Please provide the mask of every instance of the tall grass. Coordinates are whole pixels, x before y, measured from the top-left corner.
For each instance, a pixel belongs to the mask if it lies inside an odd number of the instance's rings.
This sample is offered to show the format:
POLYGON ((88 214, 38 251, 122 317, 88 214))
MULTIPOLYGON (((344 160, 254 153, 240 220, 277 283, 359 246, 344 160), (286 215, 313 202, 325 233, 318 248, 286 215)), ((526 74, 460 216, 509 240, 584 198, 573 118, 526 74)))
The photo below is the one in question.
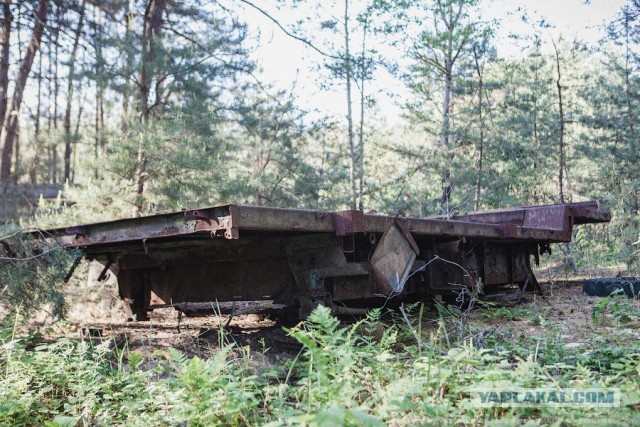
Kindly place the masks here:
POLYGON ((592 425, 595 419, 608 425, 640 423, 640 348, 634 342, 624 349, 603 345, 587 356, 567 349, 560 353, 562 343, 553 336, 558 332, 550 325, 544 340, 519 343, 509 336, 494 336, 479 343, 477 330, 458 321, 453 310, 441 310, 423 323, 433 322, 436 327, 418 327, 420 306, 407 311, 409 322, 382 323, 380 311, 374 311, 367 318, 353 325, 342 325, 325 307, 318 307, 306 322, 288 331, 302 346, 300 353, 281 366, 261 367, 251 359, 257 355, 234 345, 223 346, 212 358, 189 357, 174 349, 158 352, 148 358, 126 348, 111 350, 108 342, 97 345, 66 339, 32 348, 28 337, 17 338, 10 323, 3 330, 0 363, 0 425, 88 426, 95 425, 325 425, 382 425, 555 423, 592 425), (557 388, 605 386, 621 388, 623 406, 614 410, 590 408, 512 408, 478 409, 469 404, 469 387, 497 384, 519 387, 557 388))

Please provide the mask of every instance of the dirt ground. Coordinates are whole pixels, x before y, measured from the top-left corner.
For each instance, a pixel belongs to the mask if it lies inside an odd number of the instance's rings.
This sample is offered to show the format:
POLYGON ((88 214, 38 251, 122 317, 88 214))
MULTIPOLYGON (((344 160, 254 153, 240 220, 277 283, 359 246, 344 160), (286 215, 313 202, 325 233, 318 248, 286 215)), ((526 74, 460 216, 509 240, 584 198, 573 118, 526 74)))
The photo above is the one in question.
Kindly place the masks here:
POLYGON ((478 326, 487 327, 491 324, 500 333, 506 332, 515 336, 542 338, 552 335, 560 338, 566 348, 575 348, 588 353, 590 349, 603 344, 623 344, 632 340, 640 340, 640 300, 623 298, 623 310, 629 312, 629 318, 622 322, 617 322, 610 308, 604 309, 600 303, 603 298, 588 296, 582 293, 583 280, 594 278, 619 277, 625 275, 625 267, 600 268, 580 271, 579 273, 567 273, 561 268, 556 268, 552 266, 535 272, 542 289, 542 294, 529 294, 518 303, 489 308, 480 315, 472 316, 472 322, 478 326), (594 310, 601 314, 598 320, 594 322, 594 310))
MULTIPOLYGON (((220 345, 235 342, 241 348, 260 356, 261 363, 276 364, 282 359, 295 357, 299 350, 299 345, 283 331, 283 325, 265 315, 250 314, 233 316, 229 322, 229 315, 196 317, 181 316, 172 308, 155 309, 151 314, 150 321, 140 322, 126 321, 114 280, 98 286, 87 286, 85 282, 78 281, 72 284, 66 294, 70 305, 66 323, 51 323, 47 318, 21 326, 22 333, 37 329, 44 332, 46 341, 52 341, 63 336, 94 341, 109 341, 114 346, 122 347, 127 343, 128 347, 152 359, 155 351, 174 347, 187 354, 206 357, 219 349, 220 345)), ((590 341, 598 336, 613 340, 640 340, 640 322, 636 317, 623 325, 615 324, 605 316, 599 324, 593 324, 592 313, 600 298, 582 295, 582 280, 591 277, 613 277, 625 274, 623 268, 598 269, 570 275, 557 268, 547 268, 536 272, 541 285, 542 294, 529 293, 517 303, 498 304, 473 314, 470 319, 472 324, 494 332, 528 336, 549 336, 549 323, 554 325, 553 333, 559 334, 567 347, 583 347, 588 351, 590 341)), ((639 314, 640 301, 628 300, 639 314)))

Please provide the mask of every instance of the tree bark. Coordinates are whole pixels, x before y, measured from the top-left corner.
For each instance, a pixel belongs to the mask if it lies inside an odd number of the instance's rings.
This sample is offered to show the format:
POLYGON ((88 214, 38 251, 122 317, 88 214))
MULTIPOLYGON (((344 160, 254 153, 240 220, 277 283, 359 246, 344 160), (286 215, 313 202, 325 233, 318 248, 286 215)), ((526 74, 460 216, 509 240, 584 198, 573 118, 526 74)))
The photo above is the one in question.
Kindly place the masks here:
MULTIPOLYGON (((163 21, 163 16, 166 5, 164 0, 149 0, 144 17, 144 25, 142 38, 143 54, 141 69, 138 81, 139 89, 139 105, 142 121, 148 124, 150 113, 152 108, 149 104, 149 100, 152 76, 156 67, 157 49, 160 42, 161 32, 163 21)), ((145 148, 145 135, 141 133, 138 147, 137 164, 134 180, 135 180, 135 193, 134 216, 141 216, 142 211, 144 204, 144 184, 148 177, 147 166, 147 158, 145 148)))
POLYGON ((78 100, 79 106, 77 114, 74 133, 73 138, 73 144, 74 144, 72 164, 73 164, 71 177, 69 182, 75 182, 75 174, 77 170, 77 145, 80 140, 79 134, 79 130, 81 123, 82 115, 84 107, 86 103, 86 99, 87 97, 85 92, 84 96, 78 96, 78 100))
POLYGON ((439 16, 440 21, 443 23, 449 36, 443 49, 443 62, 440 66, 444 74, 444 86, 442 110, 443 118, 440 140, 440 144, 445 153, 445 163, 442 170, 441 184, 442 190, 440 201, 441 209, 448 215, 451 209, 450 202, 452 190, 451 175, 451 170, 450 166, 454 159, 453 151, 450 144, 451 126, 452 92, 453 94, 453 75, 454 65, 462 49, 468 40, 469 34, 463 35, 460 39, 456 39, 454 35, 461 23, 462 12, 465 6, 465 2, 460 0, 457 4, 458 8, 455 11, 453 5, 446 5, 437 0, 437 8, 436 12, 439 16))
POLYGON ((477 50, 474 45, 473 51, 476 70, 479 79, 478 92, 478 105, 479 127, 479 154, 477 164, 476 188, 474 202, 474 209, 479 210, 482 180, 484 148, 484 121, 483 98, 484 94, 483 77, 483 71, 479 61, 477 50))
POLYGON ((41 118, 42 98, 42 89, 43 55, 42 50, 39 51, 38 70, 37 100, 34 129, 34 136, 35 152, 33 162, 30 168, 29 174, 30 176, 30 181, 33 185, 37 184, 40 161, 41 142, 40 137, 41 118))
POLYGON ((63 126, 65 134, 64 171, 64 180, 69 181, 71 177, 72 141, 73 137, 71 130, 71 114, 73 99, 75 72, 75 67, 77 52, 85 16, 85 0, 83 0, 80 7, 77 25, 75 31, 73 43, 69 58, 69 66, 67 86, 66 103, 65 113, 63 126))
MULTIPOLYGON (((96 85, 95 111, 94 124, 94 153, 96 160, 99 156, 101 151, 104 147, 104 141, 102 131, 104 128, 104 87, 105 85, 103 76, 104 72, 103 66, 104 62, 103 51, 102 1, 98 0, 95 6, 95 51, 96 59, 95 63, 96 85)), ((96 179, 98 176, 98 170, 96 167, 95 172, 96 179)), ((129 47, 130 40, 127 44, 129 47)))
POLYGON ((130 11, 129 1, 125 1, 125 10, 124 12, 125 24, 125 78, 123 96, 123 112, 122 127, 124 132, 128 131, 130 124, 129 104, 131 95, 131 78, 133 66, 133 54, 131 51, 132 27, 133 15, 130 11))
POLYGON ((559 158, 558 181, 558 190, 560 203, 565 204, 563 181, 563 177, 565 166, 565 155, 564 138, 565 122, 563 106, 560 63, 559 54, 555 41, 552 40, 555 52, 556 59, 557 77, 556 84, 558 96, 559 118, 559 139, 558 144, 559 158))
POLYGON ((359 170, 358 209, 364 211, 363 200, 364 170, 364 132, 366 96, 365 87, 367 73, 366 52, 366 44, 369 25, 369 11, 366 11, 365 20, 363 24, 363 31, 361 52, 360 79, 360 112, 359 135, 358 150, 359 170))
POLYGON ((151 92, 151 86, 153 77, 156 73, 156 67, 157 51, 160 41, 163 22, 163 16, 166 6, 165 0, 149 0, 144 17, 144 25, 142 37, 143 55, 140 74, 138 80, 139 91, 138 92, 140 113, 144 122, 147 122, 152 108, 149 104, 149 99, 151 92))
MULTIPOLYGON (((60 84, 58 76, 59 66, 59 45, 60 27, 60 23, 63 17, 63 11, 58 4, 56 11, 56 25, 54 33, 54 73, 53 77, 54 91, 53 99, 54 103, 53 116, 53 123, 54 129, 58 130, 58 104, 59 88, 60 84)), ((57 149, 56 152, 57 155, 57 149)))
POLYGON ((351 86, 352 82, 352 75, 350 51, 349 18, 349 0, 345 0, 344 17, 344 30, 345 56, 344 60, 346 87, 347 107, 348 135, 348 140, 350 160, 350 167, 349 171, 351 191, 351 209, 357 209, 357 187, 355 174, 357 162, 355 150, 354 132, 353 125, 352 96, 351 86))
MULTIPOLYGON (((54 58, 53 41, 50 33, 46 44, 47 46, 47 104, 47 134, 50 135, 53 127, 52 97, 53 93, 53 70, 54 58)), ((51 141, 47 141, 45 144, 47 156, 47 175, 45 179, 47 182, 54 183, 53 171, 55 167, 54 158, 54 153, 55 146, 51 141)))
MULTIPOLYGON (((628 5, 624 12, 625 38, 625 91, 629 133, 632 156, 631 159, 631 164, 636 164, 638 159, 637 153, 634 124, 634 118, 635 116, 632 101, 630 75, 631 71, 630 66, 631 51, 630 53, 630 19, 628 5)), ((637 215, 640 210, 640 198, 637 190, 632 190, 633 205, 632 212, 637 215)))
MULTIPOLYGON (((53 79, 53 94, 52 98, 53 104, 52 120, 54 130, 58 131, 58 110, 59 80, 58 76, 59 68, 59 46, 60 24, 64 13, 59 4, 56 4, 56 20, 57 24, 53 33, 54 38, 53 41, 53 75, 49 77, 53 79)), ((51 182, 57 183, 58 179, 58 147, 56 139, 54 137, 51 143, 51 163, 51 182)))
POLYGON ((10 63, 9 65, 10 42, 12 15, 10 5, 11 4, 10 0, 2 0, 2 14, 0 30, 0 105, 0 122, 3 122, 6 112, 8 101, 8 84, 9 80, 8 76, 10 63))
POLYGON ((141 216, 144 204, 144 184, 148 175, 147 170, 147 160, 144 140, 145 136, 142 132, 139 136, 138 154, 137 161, 137 165, 135 173, 135 192, 134 211, 133 213, 136 218, 141 216))
MULTIPOLYGON (((538 96, 540 64, 536 61, 534 63, 533 90, 532 92, 533 102, 533 148, 534 146, 533 164, 534 174, 537 174, 538 162, 538 157, 543 151, 540 141, 538 127, 539 117, 539 109, 538 96)), ((533 189, 533 204, 539 204, 541 199, 539 189, 538 191, 537 187, 533 189)), ((539 46, 539 39, 536 37, 536 46, 539 46)))
POLYGON ((631 54, 630 49, 629 18, 628 13, 625 13, 625 90, 627 105, 628 125, 631 138, 634 142, 635 131, 634 130, 634 112, 632 106, 632 102, 630 76, 630 60, 631 54))
POLYGON ((4 182, 8 181, 11 175, 11 162, 13 153, 13 149, 17 134, 20 108, 22 103, 25 88, 35 56, 39 48, 46 22, 49 4, 48 0, 40 0, 35 10, 34 27, 29 45, 20 65, 15 83, 14 93, 12 99, 10 109, 8 109, 5 115, 2 131, 0 133, 0 143, 3 147, 0 169, 0 179, 4 182))
POLYGON ((448 214, 452 188, 451 179, 450 161, 453 160, 448 152, 450 149, 449 139, 450 135, 450 119, 451 101, 452 85, 453 87, 452 65, 450 60, 446 57, 445 62, 445 84, 443 96, 443 119, 440 142, 442 148, 445 153, 446 158, 442 173, 441 182, 442 191, 440 201, 441 206, 448 214))

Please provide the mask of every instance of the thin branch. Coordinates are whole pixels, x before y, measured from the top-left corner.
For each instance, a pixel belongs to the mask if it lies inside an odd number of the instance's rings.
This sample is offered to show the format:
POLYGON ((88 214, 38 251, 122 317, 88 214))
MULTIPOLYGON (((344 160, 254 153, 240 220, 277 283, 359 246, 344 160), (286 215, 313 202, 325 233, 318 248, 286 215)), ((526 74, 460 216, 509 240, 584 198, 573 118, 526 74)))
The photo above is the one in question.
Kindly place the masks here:
POLYGON ((282 31, 288 36, 303 43, 322 55, 329 58, 340 60, 341 58, 337 56, 332 55, 325 52, 316 46, 308 40, 293 33, 288 30, 276 19, 272 16, 266 11, 248 0, 237 0, 251 7, 259 12, 271 21, 282 31))

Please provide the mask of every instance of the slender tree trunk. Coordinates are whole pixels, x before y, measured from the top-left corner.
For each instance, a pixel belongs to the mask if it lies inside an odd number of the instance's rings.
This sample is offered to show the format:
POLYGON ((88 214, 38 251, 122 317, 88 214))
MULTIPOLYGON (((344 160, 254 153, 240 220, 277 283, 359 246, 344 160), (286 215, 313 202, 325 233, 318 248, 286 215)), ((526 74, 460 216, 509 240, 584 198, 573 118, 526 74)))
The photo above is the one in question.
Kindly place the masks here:
POLYGON ((369 22, 369 15, 367 11, 363 25, 363 33, 361 53, 360 80, 360 112, 359 135, 358 147, 359 173, 358 204, 358 210, 364 211, 363 200, 364 170, 364 133, 365 111, 366 96, 365 87, 367 73, 366 52, 366 45, 369 22))
MULTIPOLYGON (((158 46, 156 46, 156 52, 154 55, 154 67, 156 71, 155 76, 155 99, 151 108, 156 108, 157 114, 161 114, 163 110, 165 92, 164 94, 164 82, 167 77, 162 58, 158 58, 157 50, 158 46)), ((154 39, 158 42, 161 40, 162 34, 162 24, 157 29, 154 39)))
MULTIPOLYGON (((58 112, 59 80, 58 76, 59 66, 59 45, 60 23, 63 17, 63 12, 59 4, 56 7, 56 26, 54 32, 54 50, 53 73, 52 80, 53 78, 53 127, 56 132, 58 129, 58 112)), ((51 171, 53 184, 58 182, 58 146, 55 138, 53 138, 51 143, 52 157, 52 166, 51 171)))
POLYGON ((85 1, 83 0, 80 6, 79 14, 72 47, 69 58, 69 66, 67 86, 66 105, 63 125, 65 134, 64 170, 64 180, 69 181, 71 177, 71 167, 73 138, 71 130, 71 114, 73 98, 75 74, 75 67, 77 52, 85 16, 85 1))
POLYGON ((357 195, 356 170, 357 160, 356 158, 353 123, 352 98, 352 75, 350 51, 349 16, 349 0, 345 0, 344 17, 344 29, 345 57, 344 61, 346 86, 347 108, 348 134, 348 138, 350 161, 350 167, 349 172, 351 191, 351 209, 357 209, 357 195))
MULTIPOLYGON (((80 140, 79 131, 82 115, 86 101, 86 92, 84 96, 78 96, 78 100, 79 106, 77 114, 74 133, 73 138, 74 149, 73 150, 73 165, 71 177, 70 182, 75 182, 75 174, 77 170, 77 145, 80 140)), ((82 85, 79 86, 82 87, 82 85)))
MULTIPOLYGON (((103 107, 104 89, 103 66, 104 62, 103 51, 102 4, 101 0, 98 0, 95 6, 95 21, 96 25, 95 30, 95 51, 96 59, 95 63, 96 85, 95 111, 94 124, 94 154, 97 159, 104 144, 102 133, 104 128, 103 107)), ((98 177, 98 170, 96 167, 95 173, 98 177)), ((131 48, 127 43, 127 48, 131 48)))
POLYGON ((37 96, 36 115, 35 113, 34 133, 35 151, 33 163, 30 169, 30 182, 35 185, 38 180, 38 174, 40 163, 41 140, 40 135, 41 119, 42 97, 42 75, 43 69, 42 65, 43 61, 43 54, 41 49, 38 54, 38 73, 37 96))
MULTIPOLYGON (((52 101, 53 95, 53 66, 54 62, 53 53, 54 52, 53 45, 53 40, 50 34, 46 44, 48 46, 47 63, 47 122, 47 135, 51 136, 53 125, 53 105, 52 101)), ((54 145, 51 141, 47 141, 45 145, 47 153, 47 175, 45 179, 49 182, 54 183, 53 171, 54 167, 54 145)))
MULTIPOLYGON (((157 49, 160 42, 161 30, 163 22, 163 16, 166 5, 164 0, 149 0, 144 17, 144 25, 142 39, 143 50, 141 70, 138 82, 139 86, 138 97, 141 118, 144 123, 148 125, 150 113, 152 108, 149 104, 149 100, 151 81, 156 67, 157 49)), ((137 165, 134 178, 135 182, 135 193, 136 199, 134 205, 134 216, 140 216, 144 205, 144 184, 148 177, 147 166, 147 158, 145 148, 145 136, 143 131, 140 136, 138 148, 137 165)))
POLYGON ((446 156, 446 162, 443 166, 442 176, 441 180, 442 192, 440 202, 442 208, 448 213, 451 194, 451 178, 450 163, 452 159, 449 153, 450 149, 450 123, 451 101, 451 96, 453 84, 453 73, 451 61, 448 57, 445 61, 445 84, 443 96, 443 120, 441 133, 440 144, 446 156))
POLYGON ((13 168, 14 174, 10 176, 10 177, 14 184, 17 184, 18 180, 19 173, 21 170, 21 159, 20 128, 20 122, 18 119, 15 135, 15 144, 14 155, 13 168))
POLYGON ((441 145, 444 149, 449 147, 450 125, 450 106, 451 102, 452 80, 452 69, 450 65, 448 60, 446 60, 445 67, 445 84, 443 96, 443 121, 441 133, 441 145))
MULTIPOLYGON (((631 163, 635 165, 638 160, 635 136, 634 121, 635 116, 632 105, 632 101, 630 75, 630 60, 631 56, 630 47, 630 19, 628 6, 624 13, 625 21, 625 89, 628 124, 631 150, 632 154, 631 163)), ((637 215, 640 210, 640 198, 637 190, 632 191, 633 205, 632 212, 637 215)))
POLYGON ((61 6, 57 6, 56 21, 56 25, 54 33, 54 74, 53 76, 54 92, 53 100, 54 102, 53 121, 54 129, 58 130, 58 119, 59 117, 58 112, 59 82, 58 74, 59 62, 59 45, 60 25, 63 15, 63 13, 60 7, 61 6))
POLYGON ((143 54, 140 74, 138 80, 139 91, 138 89, 139 107, 141 115, 144 122, 148 121, 152 106, 148 104, 151 91, 151 86, 153 77, 156 73, 156 69, 157 49, 160 43, 161 32, 163 21, 163 16, 166 5, 164 0, 149 0, 144 17, 144 25, 142 38, 143 54))
POLYGON ((15 83, 14 93, 10 107, 5 116, 3 127, 0 133, 0 143, 3 147, 0 169, 0 180, 7 182, 11 175, 11 162, 18 129, 19 113, 23 98, 25 88, 35 56, 40 46, 41 39, 44 32, 48 9, 49 4, 47 0, 40 0, 35 10, 34 27, 29 45, 20 65, 15 83))
MULTIPOLYGON (((540 143, 538 125, 538 92, 537 92, 539 84, 539 68, 538 63, 535 63, 534 68, 533 106, 533 145, 534 149, 533 153, 533 165, 534 173, 537 174, 538 162, 538 157, 542 152, 542 148, 540 143)), ((541 198, 538 191, 537 187, 533 189, 533 203, 539 203, 541 198)))
POLYGON ((10 4, 11 4, 10 0, 2 0, 2 14, 0 30, 0 105, 0 122, 3 122, 6 112, 8 101, 9 64, 10 44, 11 27, 12 17, 10 4))
POLYGON ((625 13, 625 46, 626 50, 625 59, 625 89, 627 105, 628 124, 630 136, 633 141, 635 135, 634 126, 634 114, 632 106, 631 88, 630 77, 630 64, 629 64, 631 55, 629 43, 630 45, 629 23, 629 19, 628 13, 625 13))
POLYGON ((131 94, 131 78, 133 66, 133 55, 131 51, 132 27, 133 16, 130 10, 129 0, 125 1, 125 78, 123 96, 123 112, 122 127, 124 132, 128 131, 130 124, 130 118, 129 105, 131 94))
MULTIPOLYGON (((444 65, 444 71, 445 83, 443 97, 443 120, 441 134, 441 146, 446 156, 445 164, 443 168, 441 182, 442 192, 440 202, 441 206, 447 215, 449 214, 451 193, 452 189, 450 164, 453 160, 452 156, 448 152, 453 153, 450 146, 450 129, 451 99, 453 84, 453 72, 454 50, 452 36, 448 41, 448 45, 445 52, 444 65)), ((446 13, 442 13, 443 20, 451 35, 457 23, 453 18, 453 16, 449 16, 449 21, 445 17, 446 13)))
POLYGON ((135 189, 134 216, 139 217, 141 216, 144 204, 144 184, 148 175, 147 170, 147 159, 145 149, 144 132, 140 132, 139 139, 137 165, 135 173, 135 189))
POLYGON ((560 203, 564 204, 565 202, 563 183, 564 178, 563 177, 565 166, 565 155, 564 138, 565 122, 563 106, 560 63, 559 54, 555 41, 553 41, 556 59, 557 77, 556 84, 558 95, 559 119, 559 139, 558 144, 559 158, 558 181, 558 190, 560 203))
POLYGON ((46 44, 48 46, 47 65, 47 89, 48 93, 47 100, 47 131, 50 135, 52 128, 52 122, 53 118, 52 103, 51 101, 53 93, 53 62, 54 64, 53 55, 53 41, 50 34, 46 44))
POLYGON ((483 98, 484 94, 483 77, 483 71, 479 61, 476 46, 474 46, 473 51, 477 75, 479 80, 478 91, 478 105, 479 127, 479 154, 477 164, 476 188, 474 200, 474 209, 478 211, 480 203, 480 197, 482 181, 484 146, 484 123, 483 98))

